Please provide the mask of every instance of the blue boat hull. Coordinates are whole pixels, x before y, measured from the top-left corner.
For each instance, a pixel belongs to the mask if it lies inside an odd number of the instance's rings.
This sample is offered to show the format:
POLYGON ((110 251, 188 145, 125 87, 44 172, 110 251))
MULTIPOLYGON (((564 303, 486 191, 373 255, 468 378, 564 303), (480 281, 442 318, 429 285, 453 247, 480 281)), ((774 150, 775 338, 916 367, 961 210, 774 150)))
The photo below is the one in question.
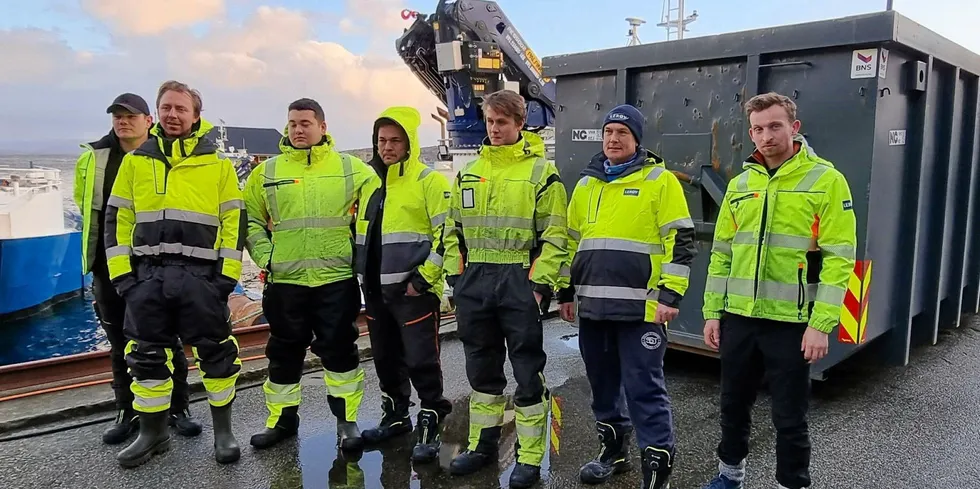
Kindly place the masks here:
POLYGON ((0 316, 19 315, 44 306, 63 297, 69 297, 79 294, 86 284, 86 280, 82 273, 81 252, 81 232, 68 232, 63 234, 28 238, 0 240, 0 316))

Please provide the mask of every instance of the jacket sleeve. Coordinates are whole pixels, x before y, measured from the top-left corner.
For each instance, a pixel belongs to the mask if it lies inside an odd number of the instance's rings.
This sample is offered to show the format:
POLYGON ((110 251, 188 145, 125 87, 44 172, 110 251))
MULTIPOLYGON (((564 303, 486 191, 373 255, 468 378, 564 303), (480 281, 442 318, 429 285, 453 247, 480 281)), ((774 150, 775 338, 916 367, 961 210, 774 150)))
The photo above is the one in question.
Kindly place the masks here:
POLYGON ((369 219, 368 211, 372 197, 381 187, 383 183, 375 170, 358 158, 350 157, 355 174, 355 218, 354 225, 355 241, 353 265, 357 263, 357 256, 365 252, 369 219))
POLYGON ((91 165, 94 155, 91 150, 85 150, 79 157, 76 163, 74 173, 73 200, 84 216, 85 211, 84 207, 84 196, 86 184, 86 178, 89 165, 91 165))
MULTIPOLYGON (((581 202, 584 191, 579 190, 585 186, 588 177, 583 177, 576 186, 569 201, 567 213, 567 228, 568 242, 565 269, 570 270, 581 239, 581 226, 584 209, 581 202)), ((559 303, 574 302, 574 285, 569 274, 569 281, 567 286, 558 290, 557 299, 559 303)))
POLYGON ((223 164, 222 178, 220 179, 218 193, 220 226, 218 247, 219 255, 218 270, 221 276, 236 282, 240 279, 243 266, 242 262, 248 224, 247 213, 244 208, 243 197, 239 185, 237 174, 230 160, 222 159, 223 164))
POLYGON ((557 169, 552 162, 546 160, 545 169, 537 187, 534 218, 538 240, 542 250, 531 267, 530 276, 531 281, 540 286, 547 286, 554 290, 560 290, 569 286, 570 276, 567 260, 568 239, 566 218, 568 202, 566 192, 557 169))
POLYGON ((825 195, 825 199, 820 210, 818 227, 817 242, 822 258, 822 262, 818 286, 811 316, 809 322, 809 326, 825 333, 830 333, 839 322, 841 309, 850 275, 854 268, 856 248, 856 220, 852 205, 852 199, 848 184, 843 176, 838 174, 825 195))
POLYGON ((267 162, 263 162, 253 169, 247 178, 244 193, 244 202, 248 220, 246 244, 251 259, 261 268, 269 271, 273 245, 271 239, 271 233, 268 227, 269 217, 265 188, 263 186, 265 177, 264 173, 267 162))
POLYGON ((658 282, 659 293, 658 302, 666 306, 677 308, 688 288, 691 266, 697 251, 694 226, 683 190, 676 176, 669 171, 664 171, 657 179, 661 184, 658 209, 656 209, 657 223, 664 250, 664 257, 661 263, 661 275, 658 282))
POLYGON ((107 203, 104 235, 108 268, 110 278, 120 295, 135 281, 131 260, 133 253, 132 246, 136 220, 133 193, 133 155, 127 154, 122 161, 115 180, 107 203))
MULTIPOLYGON (((426 211, 431 225, 432 245, 429 256, 423 264, 418 267, 418 273, 425 283, 420 284, 413 280, 413 286, 422 285, 424 289, 440 286, 443 280, 443 269, 445 249, 444 241, 445 227, 451 194, 449 182, 442 174, 433 171, 424 179, 423 188, 426 211)), ((439 289, 438 294, 443 293, 439 289)))
POLYGON ((705 320, 720 319, 724 310, 725 300, 727 292, 727 280, 730 275, 732 260, 732 244, 736 230, 733 212, 729 204, 731 197, 731 184, 724 197, 718 214, 709 263, 704 294, 702 313, 705 320))
POLYGON ((458 173, 451 187, 446 220, 444 227, 444 261, 443 266, 449 286, 454 288, 456 278, 462 274, 465 261, 465 242, 463 234, 462 219, 460 208, 460 177, 458 173))

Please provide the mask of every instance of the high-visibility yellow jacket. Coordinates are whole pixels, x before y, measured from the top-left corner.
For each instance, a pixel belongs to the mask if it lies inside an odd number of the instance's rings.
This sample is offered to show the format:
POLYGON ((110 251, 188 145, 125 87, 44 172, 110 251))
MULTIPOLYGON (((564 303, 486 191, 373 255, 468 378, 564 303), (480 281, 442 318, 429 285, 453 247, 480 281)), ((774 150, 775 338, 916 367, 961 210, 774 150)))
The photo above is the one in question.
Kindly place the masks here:
POLYGON ((103 209, 106 172, 112 147, 111 135, 107 135, 98 141, 81 145, 84 150, 77 160, 74 174, 73 199, 82 214, 82 258, 83 274, 89 273, 95 264, 96 256, 96 249, 100 236, 104 236, 104 230, 100 225, 100 214, 107 211, 103 209))
POLYGON ((694 227, 683 190, 676 176, 665 168, 663 159, 653 153, 641 148, 645 160, 626 169, 624 173, 609 182, 603 168, 605 157, 602 153, 596 155, 584 171, 572 194, 568 212, 572 285, 579 299, 579 316, 593 320, 634 321, 654 322, 658 303, 677 308, 688 287, 691 264, 696 253, 694 227))
POLYGON ((317 144, 307 149, 296 149, 289 143, 287 127, 280 144, 281 154, 263 162, 253 169, 247 180, 244 193, 248 219, 247 247, 251 257, 257 265, 269 272, 266 280, 270 283, 284 283, 314 287, 353 278, 355 219, 359 212, 362 216, 366 206, 358 208, 358 202, 367 202, 381 182, 373 170, 359 159, 336 151, 332 137, 327 135, 317 144))
POLYGON ((109 200, 106 221, 106 251, 110 275, 114 283, 120 282, 133 271, 132 257, 175 255, 216 262, 217 272, 231 282, 237 282, 241 274, 245 232, 245 215, 238 178, 231 161, 218 155, 216 146, 204 136, 214 127, 202 118, 188 137, 177 139, 165 138, 158 123, 151 130, 152 137, 136 150, 124 157, 109 200))
MULTIPOLYGON (((377 279, 363 277, 369 268, 368 261, 376 258, 376 251, 380 251, 380 263, 376 270, 380 275, 380 289, 404 295, 408 282, 419 292, 428 290, 441 297, 444 288, 443 259, 443 234, 446 216, 449 207, 450 185, 445 176, 429 168, 420 160, 421 148, 418 139, 418 128, 422 122, 419 112, 412 107, 392 107, 382 113, 378 121, 389 119, 399 125, 406 133, 409 146, 409 154, 405 160, 387 167, 378 154, 376 144, 374 157, 369 164, 385 179, 381 189, 375 193, 367 210, 368 225, 366 235, 357 235, 358 255, 358 274, 362 276, 362 282, 377 279), (372 250, 370 236, 374 235, 376 226, 380 226, 380 250, 372 250)), ((378 125, 376 121, 373 141, 377 141, 378 125)))
POLYGON ((520 139, 513 145, 491 146, 487 141, 481 148, 479 157, 465 166, 458 174, 452 187, 450 208, 446 224, 446 248, 444 268, 450 277, 461 274, 466 263, 520 264, 530 268, 530 280, 538 285, 558 289, 568 287, 569 273, 566 261, 568 240, 566 219, 567 196, 554 163, 545 159, 544 141, 534 133, 522 131, 520 139))
POLYGON ((802 138, 798 137, 795 143, 798 152, 770 177, 761 155, 757 152, 745 161, 742 173, 730 181, 717 220, 704 297, 703 315, 707 319, 719 319, 724 311, 744 316, 806 324, 828 334, 838 323, 847 283, 854 266, 856 239, 856 224, 849 187, 843 175, 828 161, 818 157, 802 138), (807 278, 817 276, 820 280, 812 282, 807 278))

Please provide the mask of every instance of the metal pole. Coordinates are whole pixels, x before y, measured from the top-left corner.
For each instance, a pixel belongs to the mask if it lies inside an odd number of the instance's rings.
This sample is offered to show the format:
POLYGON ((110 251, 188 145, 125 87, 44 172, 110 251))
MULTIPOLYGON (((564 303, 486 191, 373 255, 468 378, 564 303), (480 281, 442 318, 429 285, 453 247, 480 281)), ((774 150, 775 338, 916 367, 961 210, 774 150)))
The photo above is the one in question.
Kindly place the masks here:
POLYGON ((892 11, 893 9, 893 0, 887 0, 886 6, 886 10, 888 11, 892 11))
POLYGON ((685 20, 684 11, 684 0, 678 0, 678 39, 683 39, 684 35, 685 25, 684 18, 685 20))

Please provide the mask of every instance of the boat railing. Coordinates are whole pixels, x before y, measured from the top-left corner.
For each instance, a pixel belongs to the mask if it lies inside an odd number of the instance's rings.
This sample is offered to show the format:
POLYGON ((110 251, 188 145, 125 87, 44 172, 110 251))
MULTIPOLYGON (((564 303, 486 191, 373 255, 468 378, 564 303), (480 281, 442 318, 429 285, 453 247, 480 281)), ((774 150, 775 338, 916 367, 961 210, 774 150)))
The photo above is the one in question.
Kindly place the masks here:
POLYGON ((60 169, 42 167, 24 168, 0 167, 0 193, 12 197, 17 197, 60 190, 61 186, 60 169))

